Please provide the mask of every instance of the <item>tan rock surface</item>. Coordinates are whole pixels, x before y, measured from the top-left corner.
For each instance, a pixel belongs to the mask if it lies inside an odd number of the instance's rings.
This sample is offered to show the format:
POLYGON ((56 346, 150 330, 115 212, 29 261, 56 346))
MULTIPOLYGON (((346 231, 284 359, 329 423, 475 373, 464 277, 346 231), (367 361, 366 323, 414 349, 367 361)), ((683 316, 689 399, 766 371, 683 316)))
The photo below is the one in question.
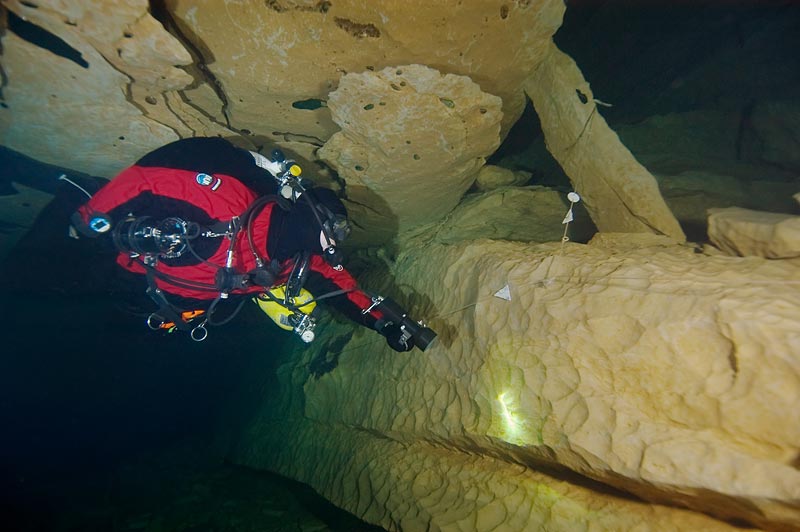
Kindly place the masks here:
MULTIPOLYGON (((549 242, 560 241, 564 235, 565 227, 563 221, 570 206, 564 194, 544 187, 533 186, 529 187, 503 187, 484 193, 469 194, 438 226, 426 228, 423 238, 439 243, 455 243, 472 239, 493 239, 529 242, 549 242)), ((596 231, 582 205, 573 206, 574 218, 567 229, 567 237, 578 242, 587 242, 596 231)))
POLYGON ((359 331, 342 347, 328 354, 325 339, 281 371, 284 399, 279 410, 264 409, 246 441, 242 460, 302 479, 350 511, 385 526, 408 522, 408 529, 489 530, 501 523, 546 523, 547 530, 694 530, 729 529, 729 525, 658 504, 646 507, 600 486, 613 486, 655 503, 683 506, 725 518, 743 519, 767 529, 786 530, 800 527, 800 471, 796 468, 800 438, 800 338, 797 333, 800 316, 800 268, 786 261, 703 256, 686 247, 669 248, 661 239, 639 250, 570 244, 530 245, 485 241, 456 245, 431 244, 401 255, 392 271, 398 287, 406 287, 404 301, 418 317, 427 317, 440 338, 426 353, 395 354, 369 331, 359 331), (339 367, 317 378, 307 375, 308 363, 336 354, 339 367), (511 301, 492 295, 508 284, 511 301), (539 505, 545 493, 558 510, 539 505))
POLYGON ((483 191, 487 191, 506 186, 521 186, 529 182, 532 176, 531 172, 519 171, 513 171, 509 169, 493 165, 484 165, 479 171, 474 184, 477 189, 483 191))
POLYGON ((503 98, 504 130, 508 130, 524 109, 523 80, 541 59, 551 37, 560 26, 565 7, 561 1, 527 2, 484 1, 478 3, 453 0, 432 3, 425 0, 380 3, 346 0, 334 2, 283 0, 264 2, 260 0, 221 3, 214 0, 168 0, 166 4, 186 36, 204 56, 204 61, 224 95, 226 115, 234 127, 280 139, 284 135, 295 135, 320 144, 338 130, 326 108, 306 109, 292 107, 298 102, 324 103, 343 75, 407 64, 424 64, 442 72, 469 76, 486 92, 503 98))
POLYGON ((363 227, 395 226, 399 232, 440 218, 453 209, 473 182, 485 160, 500 144, 501 99, 483 92, 469 78, 450 74, 444 75, 423 65, 406 65, 360 74, 349 74, 343 77, 337 90, 330 94, 328 104, 334 120, 343 128, 331 138, 319 152, 320 158, 332 165, 347 183, 347 198, 357 204, 352 210, 355 222, 363 227), (359 209, 358 205, 366 205, 368 209, 359 209))
POLYGON ((683 231, 663 200, 654 177, 634 158, 601 116, 591 90, 574 61, 552 45, 551 51, 533 74, 525 89, 532 101, 541 122, 548 149, 566 172, 578 193, 583 197, 595 223, 600 231, 621 232, 652 232, 684 240, 683 231))
POLYGON ((800 257, 800 216, 793 216, 788 214, 772 213, 732 207, 725 209, 709 209, 708 234, 711 241, 716 247, 734 256, 757 256, 775 259, 800 257))
POLYGON ((12 0, 3 3, 21 18, 56 35, 78 52, 86 67, 19 38, 12 31, 5 32, 2 41, 2 67, 8 82, 2 89, 6 107, 0 113, 0 143, 46 163, 69 167, 87 173, 109 177, 146 152, 190 132, 187 128, 176 129, 174 114, 166 109, 161 95, 188 85, 193 79, 174 65, 189 64, 191 59, 186 50, 149 15, 145 1, 127 1, 37 2, 37 6, 12 0))
MULTIPOLYGON (((559 0, 507 2, 498 0, 474 3, 455 0, 366 3, 355 0, 337 2, 248 0, 237 2, 168 0, 158 14, 170 27, 170 33, 149 12, 145 0, 82 0, 70 3, 3 1, 4 8, 66 42, 86 62, 84 66, 7 32, 3 35, 4 108, 0 112, 0 143, 42 161, 108 177, 153 148, 182 137, 209 135, 232 137, 249 148, 272 148, 272 142, 299 155, 312 177, 316 169, 323 180, 329 177, 314 152, 337 133, 324 153, 342 173, 356 222, 374 233, 360 242, 384 242, 405 228, 435 220, 454 206, 483 162, 521 114, 526 102, 523 86, 543 94, 568 111, 542 122, 570 143, 586 122, 585 109, 573 108, 575 71, 563 65, 565 55, 557 53, 551 39, 561 23, 565 7, 559 0), (437 83, 418 74, 416 83, 392 94, 373 91, 383 68, 420 64, 442 73, 437 83), (356 100, 382 95, 385 101, 368 113, 340 95, 347 89, 356 100), (455 80, 470 79, 484 96, 467 90, 455 80), (476 107, 487 112, 485 116, 469 116, 476 107), (363 88, 353 95, 356 79, 363 88)), ((592 120, 592 140, 582 163, 572 155, 566 166, 584 188, 604 178, 614 190, 600 195, 590 187, 586 191, 593 216, 603 220, 600 230, 651 231, 681 235, 637 162, 621 162, 613 149, 598 151, 597 143, 619 140, 592 120), (591 158, 604 165, 616 160, 617 180, 596 171, 591 158)), ((563 157, 563 146, 553 140, 557 152, 563 157)))

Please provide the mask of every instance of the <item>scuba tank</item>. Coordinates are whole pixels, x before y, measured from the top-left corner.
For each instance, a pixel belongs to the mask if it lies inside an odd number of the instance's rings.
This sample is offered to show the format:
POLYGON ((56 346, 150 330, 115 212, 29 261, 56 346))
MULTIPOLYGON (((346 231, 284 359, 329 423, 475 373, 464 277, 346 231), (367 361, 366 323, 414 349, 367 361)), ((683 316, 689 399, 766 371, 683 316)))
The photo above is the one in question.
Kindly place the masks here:
POLYGON ((282 329, 292 331, 300 337, 303 342, 310 343, 315 337, 316 320, 312 313, 316 307, 316 301, 310 292, 303 287, 307 278, 310 258, 310 252, 306 251, 298 254, 295 258, 294 266, 285 284, 272 288, 258 295, 254 300, 260 308, 264 312, 282 329))
POLYGON ((286 285, 281 285, 258 295, 254 300, 263 312, 268 316, 282 329, 292 331, 299 336, 304 343, 311 343, 315 337, 314 329, 317 323, 312 314, 317 305, 313 297, 306 289, 302 288, 297 296, 289 301, 286 295, 286 285))

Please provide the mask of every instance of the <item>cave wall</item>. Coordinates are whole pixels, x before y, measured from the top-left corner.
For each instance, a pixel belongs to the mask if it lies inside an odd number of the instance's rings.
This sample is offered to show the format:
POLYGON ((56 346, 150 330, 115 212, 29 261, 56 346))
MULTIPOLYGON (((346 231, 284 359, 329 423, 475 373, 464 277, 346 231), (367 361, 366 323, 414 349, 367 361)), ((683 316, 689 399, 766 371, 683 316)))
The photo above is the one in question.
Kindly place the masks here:
MULTIPOLYGON (((364 232, 362 244, 395 240, 395 249, 377 251, 361 266, 363 285, 396 297, 440 333, 429 352, 393 353, 374 334, 327 319, 314 345, 294 351, 269 382, 232 409, 257 411, 236 433, 231 459, 301 480, 361 518, 393 530, 590 529, 733 530, 742 522, 773 530, 798 529, 798 323, 797 261, 729 257, 678 242, 683 236, 662 201, 651 175, 632 157, 619 166, 642 176, 605 187, 624 206, 605 217, 608 203, 579 180, 592 178, 593 150, 619 141, 613 131, 602 126, 594 144, 580 146, 578 189, 587 196, 569 235, 587 241, 593 232, 589 214, 602 229, 659 232, 676 238, 597 235, 591 245, 525 243, 560 239, 566 202, 562 190, 509 186, 461 197, 524 109, 527 91, 540 111, 555 103, 549 126, 570 134, 548 142, 570 148, 594 114, 606 116, 605 98, 551 42, 566 8, 561 1, 381 3, 299 1, 241 2, 135 1, 62 3, 3 0, 1 143, 42 161, 108 177, 150 149, 174 139, 194 135, 224 135, 253 150, 276 145, 294 153, 322 184, 341 189, 364 232), (67 43, 67 58, 21 36, 20 21, 28 21, 67 43), (548 97, 548 86, 565 80, 564 69, 576 77, 548 97), (409 119, 393 132, 395 114, 409 119), (436 118, 413 116, 419 106, 436 118), (494 296, 507 285, 512 299, 494 296)), ((710 113, 644 119, 650 124, 675 123, 688 130, 710 113)), ((761 161, 790 160, 769 142, 761 161)), ((684 170, 705 176, 701 150, 684 170)), ((670 161, 668 136, 658 156, 670 161)), ((631 155, 621 143, 610 156, 631 155)), ((793 135, 781 133, 791 152, 793 135)))
MULTIPOLYGON (((553 54, 552 37, 560 25, 566 7, 560 0, 466 3, 454 0, 433 4, 422 1, 369 5, 356 1, 249 1, 232 3, 168 0, 163 2, 86 0, 68 5, 59 2, 4 0, 3 75, 0 144, 42 162, 108 178, 153 148, 179 138, 204 135, 224 135, 243 147, 268 153, 277 145, 298 159, 312 180, 340 191, 353 214, 358 245, 383 245, 407 229, 437 220, 453 209, 524 109, 527 98, 523 87, 533 75, 535 87, 553 82, 539 78, 536 67, 553 54)), ((684 237, 644 167, 636 173, 638 198, 628 197, 625 208, 606 209, 602 205, 615 196, 614 187, 585 164, 572 165, 567 158, 561 162, 575 178, 580 193, 586 187, 589 212, 603 230, 634 230, 684 237), (604 193, 588 192, 588 181, 604 193)), ((552 129, 570 123, 573 131, 581 130, 583 116, 562 114, 552 129)), ((606 138, 588 137, 584 151, 608 142, 606 138)), ((609 145, 612 153, 625 147, 609 145)))
POLYGON ((329 323, 315 345, 298 351, 279 371, 281 388, 262 391, 260 412, 247 424, 234 454, 242 463, 274 470, 306 482, 335 503, 390 530, 476 530, 545 528, 549 530, 735 530, 736 522, 771 530, 793 530, 800 526, 797 403, 800 392, 797 325, 799 313, 798 262, 707 255, 663 237, 604 234, 588 244, 526 244, 488 240, 441 243, 424 240, 408 244, 395 262, 363 279, 367 286, 384 287, 440 334, 427 352, 394 353, 371 332, 329 323), (496 294, 507 285, 510 300, 496 294))

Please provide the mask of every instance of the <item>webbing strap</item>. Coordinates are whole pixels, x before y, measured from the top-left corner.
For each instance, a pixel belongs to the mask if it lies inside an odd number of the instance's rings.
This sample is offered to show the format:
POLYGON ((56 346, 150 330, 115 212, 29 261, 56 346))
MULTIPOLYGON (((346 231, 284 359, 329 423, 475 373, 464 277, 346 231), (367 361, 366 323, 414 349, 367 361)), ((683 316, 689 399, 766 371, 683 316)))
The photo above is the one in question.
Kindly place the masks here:
POLYGON ((158 306, 158 315, 168 321, 174 323, 177 328, 182 331, 190 331, 193 329, 192 325, 185 321, 182 316, 180 310, 176 308, 168 302, 164 294, 156 285, 155 281, 154 268, 150 266, 146 266, 146 275, 148 286, 146 293, 158 306))

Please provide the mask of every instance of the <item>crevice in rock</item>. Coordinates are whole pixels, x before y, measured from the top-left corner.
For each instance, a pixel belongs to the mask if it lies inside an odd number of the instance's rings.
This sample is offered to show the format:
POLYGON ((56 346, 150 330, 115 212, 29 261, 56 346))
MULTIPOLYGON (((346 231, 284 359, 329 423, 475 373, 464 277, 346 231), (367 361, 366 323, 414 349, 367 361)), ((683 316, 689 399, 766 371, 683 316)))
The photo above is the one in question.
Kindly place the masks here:
POLYGON ((728 355, 728 359, 730 367, 734 374, 735 379, 738 374, 738 360, 735 351, 732 347, 728 355))
POLYGON ((370 23, 359 23, 345 18, 335 17, 334 20, 337 26, 358 39, 365 38, 379 38, 381 34, 377 27, 370 23))
POLYGON ((20 38, 34 45, 49 51, 54 54, 69 60, 86 69, 89 69, 89 63, 83 58, 81 53, 56 35, 43 28, 25 20, 9 10, 7 13, 7 28, 20 38))
POLYGON ((181 113, 173 109, 169 102, 168 98, 164 95, 164 104, 170 111, 181 123, 184 127, 190 131, 192 131, 192 135, 195 136, 196 132, 183 118, 181 113))
POLYGON ((289 132, 285 132, 273 131, 272 133, 274 136, 283 138, 284 141, 289 142, 298 142, 311 144, 319 147, 323 146, 325 142, 321 139, 317 137, 306 135, 297 134, 289 132))
POLYGON ((203 45, 201 40, 195 35, 188 35, 186 30, 181 28, 167 8, 164 0, 149 0, 150 14, 163 25, 165 29, 183 44, 194 60, 193 64, 183 68, 197 81, 189 88, 193 88, 205 82, 215 93, 222 104, 221 111, 225 119, 225 126, 232 129, 229 111, 229 101, 222 84, 208 68, 208 64, 214 62, 213 54, 203 45))
POLYGON ((314 12, 327 13, 331 6, 331 2, 327 0, 322 0, 311 6, 295 6, 287 7, 277 0, 265 0, 265 6, 279 13, 289 11, 291 10, 296 11, 314 12))

